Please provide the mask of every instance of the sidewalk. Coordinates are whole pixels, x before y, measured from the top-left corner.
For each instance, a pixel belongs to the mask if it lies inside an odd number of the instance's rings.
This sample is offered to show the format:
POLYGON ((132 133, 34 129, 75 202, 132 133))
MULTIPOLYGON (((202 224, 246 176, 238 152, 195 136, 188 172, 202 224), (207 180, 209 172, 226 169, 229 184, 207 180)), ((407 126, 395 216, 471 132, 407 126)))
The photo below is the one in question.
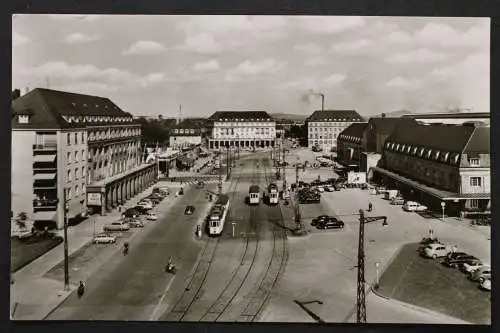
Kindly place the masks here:
MULTIPOLYGON (((64 260, 64 245, 62 243, 51 250, 16 272, 13 275, 15 283, 11 285, 10 301, 11 307, 11 315, 15 309, 15 313, 12 319, 19 320, 39 320, 45 317, 50 311, 67 297, 76 287, 78 281, 70 281, 70 291, 63 291, 64 287, 60 282, 42 277, 52 268, 64 260)), ((69 257, 73 253, 91 242, 94 234, 94 219, 96 233, 100 232, 105 224, 110 223, 120 218, 122 214, 116 209, 111 212, 103 216, 91 216, 86 220, 79 224, 68 228, 68 249, 69 257)), ((155 184, 128 201, 123 207, 132 207, 144 197, 150 193, 155 184)))

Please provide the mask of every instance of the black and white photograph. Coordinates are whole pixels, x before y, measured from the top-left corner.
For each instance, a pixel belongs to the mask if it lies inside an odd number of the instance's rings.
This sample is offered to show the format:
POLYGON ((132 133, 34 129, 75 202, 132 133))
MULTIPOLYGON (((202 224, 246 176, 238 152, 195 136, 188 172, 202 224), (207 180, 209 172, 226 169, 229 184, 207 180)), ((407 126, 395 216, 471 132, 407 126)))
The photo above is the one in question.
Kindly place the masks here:
POLYGON ((257 323, 366 323, 491 325, 490 18, 472 17, 366 16, 13 14, 12 22, 11 183, 10 256, 10 319, 14 321, 121 321, 257 323))

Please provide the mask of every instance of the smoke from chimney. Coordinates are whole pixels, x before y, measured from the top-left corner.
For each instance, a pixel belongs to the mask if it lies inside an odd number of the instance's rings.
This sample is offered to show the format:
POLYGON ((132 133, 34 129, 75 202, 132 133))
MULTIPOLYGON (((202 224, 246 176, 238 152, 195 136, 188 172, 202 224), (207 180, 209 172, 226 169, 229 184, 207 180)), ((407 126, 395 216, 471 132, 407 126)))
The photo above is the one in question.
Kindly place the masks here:
POLYGON ((321 97, 322 101, 322 107, 321 109, 323 112, 324 108, 324 94, 313 89, 309 89, 307 93, 303 94, 300 100, 308 105, 312 104, 311 103, 311 98, 315 97, 321 97))

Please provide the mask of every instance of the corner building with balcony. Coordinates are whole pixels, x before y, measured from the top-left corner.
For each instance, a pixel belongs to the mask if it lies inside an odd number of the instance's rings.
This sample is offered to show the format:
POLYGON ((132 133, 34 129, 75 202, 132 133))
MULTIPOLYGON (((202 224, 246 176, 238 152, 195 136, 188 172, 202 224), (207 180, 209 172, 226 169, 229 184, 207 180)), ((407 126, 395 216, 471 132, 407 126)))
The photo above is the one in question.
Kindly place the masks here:
POLYGON ((337 147, 337 139, 341 132, 342 132, 353 123, 363 122, 363 118, 354 110, 315 110, 313 114, 306 119, 308 138, 308 147, 311 148, 316 145, 317 145, 326 151, 334 151, 337 147))
POLYGON ((259 148, 265 148, 274 147, 276 140, 276 122, 266 111, 218 111, 209 117, 211 133, 208 144, 209 149, 218 149, 224 147, 259 148))
POLYGON ((12 213, 14 220, 19 213, 27 213, 29 227, 40 229, 61 229, 64 225, 64 208, 66 199, 68 220, 85 216, 88 211, 104 214, 156 181, 157 175, 157 164, 143 164, 139 151, 141 136, 141 125, 135 122, 130 114, 123 111, 107 98, 37 88, 13 101, 12 110, 12 180, 11 184, 12 200, 12 213))
POLYGON ((491 210, 490 141, 490 128, 485 126, 442 124, 424 124, 413 122, 399 122, 384 144, 382 157, 377 166, 372 168, 374 180, 391 189, 399 189, 407 200, 419 201, 434 211, 441 212, 441 202, 445 205, 445 213, 451 216, 478 214, 490 214, 491 210))

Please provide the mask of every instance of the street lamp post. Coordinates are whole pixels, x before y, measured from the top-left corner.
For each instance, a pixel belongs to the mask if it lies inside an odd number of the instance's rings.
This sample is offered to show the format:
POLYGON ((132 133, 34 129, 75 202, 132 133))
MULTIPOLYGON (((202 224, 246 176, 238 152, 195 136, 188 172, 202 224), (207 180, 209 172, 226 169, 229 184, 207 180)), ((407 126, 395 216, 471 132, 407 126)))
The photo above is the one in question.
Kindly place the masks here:
POLYGON ((380 262, 376 262, 375 264, 376 270, 376 280, 375 289, 378 289, 379 285, 379 270, 380 262))
POLYGON ((69 204, 67 200, 67 189, 64 189, 63 195, 64 211, 64 288, 66 291, 69 290, 69 267, 68 244, 68 231, 67 233, 68 225, 68 218, 67 216, 69 208, 69 204))
POLYGON ((442 219, 444 222, 445 218, 445 207, 446 205, 444 201, 441 202, 442 214, 442 219))
POLYGON ((235 235, 235 227, 236 223, 234 222, 232 222, 232 236, 234 239, 235 235))

